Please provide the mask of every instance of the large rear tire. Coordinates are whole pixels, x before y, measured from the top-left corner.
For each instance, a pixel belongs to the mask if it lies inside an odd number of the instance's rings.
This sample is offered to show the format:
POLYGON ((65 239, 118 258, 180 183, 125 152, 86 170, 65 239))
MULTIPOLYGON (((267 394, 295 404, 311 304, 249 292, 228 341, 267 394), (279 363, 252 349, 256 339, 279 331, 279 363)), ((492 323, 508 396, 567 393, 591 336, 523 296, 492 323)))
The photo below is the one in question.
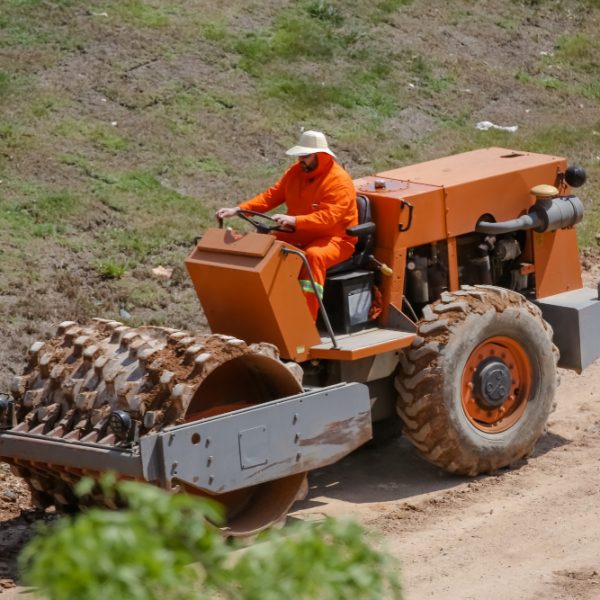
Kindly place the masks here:
POLYGON ((530 453, 539 437, 543 434, 549 414, 553 410, 555 393, 558 382, 557 368, 558 352, 552 341, 552 330, 542 317, 539 309, 516 292, 490 286, 463 286, 460 291, 443 293, 441 299, 424 308, 423 318, 418 324, 418 335, 412 347, 403 354, 396 380, 398 393, 397 410, 404 423, 404 433, 426 460, 450 472, 471 475, 491 472, 514 463, 530 453))

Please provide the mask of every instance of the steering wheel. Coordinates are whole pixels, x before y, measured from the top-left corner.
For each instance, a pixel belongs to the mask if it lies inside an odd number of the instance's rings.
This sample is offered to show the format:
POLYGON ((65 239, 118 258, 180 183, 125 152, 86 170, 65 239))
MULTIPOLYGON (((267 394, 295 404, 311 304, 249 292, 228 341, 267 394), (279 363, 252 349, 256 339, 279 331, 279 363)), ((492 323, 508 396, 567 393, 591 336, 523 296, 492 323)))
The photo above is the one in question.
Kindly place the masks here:
POLYGON ((292 228, 283 227, 271 217, 262 213, 254 211, 241 209, 235 214, 255 227, 258 233, 283 232, 288 233, 294 231, 292 228))

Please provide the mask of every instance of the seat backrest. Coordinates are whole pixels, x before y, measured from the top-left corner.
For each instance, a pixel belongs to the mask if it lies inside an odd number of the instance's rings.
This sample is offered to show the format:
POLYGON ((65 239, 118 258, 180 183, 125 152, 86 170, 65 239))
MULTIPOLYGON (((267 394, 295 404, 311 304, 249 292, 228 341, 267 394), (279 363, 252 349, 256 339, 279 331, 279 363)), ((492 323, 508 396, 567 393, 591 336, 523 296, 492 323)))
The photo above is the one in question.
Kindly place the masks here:
MULTIPOLYGON (((354 253, 351 257, 327 270, 327 275, 331 275, 364 267, 368 261, 368 257, 372 253, 375 241, 375 237, 373 233, 369 233, 364 235, 358 236, 358 240, 356 244, 354 253)), ((371 216, 370 201, 368 197, 358 194, 356 199, 358 214, 358 225, 371 222, 371 216)))
MULTIPOLYGON (((368 197, 359 194, 356 198, 358 214, 358 225, 363 224, 371 221, 371 216, 370 201, 368 197)), ((354 254, 355 255, 363 253, 367 248, 370 249, 374 241, 374 236, 371 234, 358 238, 354 254)))
POLYGON ((357 207, 358 213, 358 224, 363 224, 363 223, 371 221, 370 201, 368 197, 359 194, 356 198, 357 207))

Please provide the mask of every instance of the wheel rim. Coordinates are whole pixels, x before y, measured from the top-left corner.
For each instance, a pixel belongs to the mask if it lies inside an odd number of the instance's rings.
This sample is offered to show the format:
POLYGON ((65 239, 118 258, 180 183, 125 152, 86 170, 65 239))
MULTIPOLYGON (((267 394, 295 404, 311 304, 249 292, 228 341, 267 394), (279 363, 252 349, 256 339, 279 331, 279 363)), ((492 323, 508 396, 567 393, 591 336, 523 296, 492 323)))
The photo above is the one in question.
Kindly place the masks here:
POLYGON ((476 347, 470 355, 463 370, 462 381, 462 403, 464 412, 471 424, 479 430, 488 433, 499 433, 505 431, 517 423, 523 414, 530 399, 532 386, 532 369, 531 362, 525 349, 516 340, 502 336, 495 336, 486 340, 476 347))

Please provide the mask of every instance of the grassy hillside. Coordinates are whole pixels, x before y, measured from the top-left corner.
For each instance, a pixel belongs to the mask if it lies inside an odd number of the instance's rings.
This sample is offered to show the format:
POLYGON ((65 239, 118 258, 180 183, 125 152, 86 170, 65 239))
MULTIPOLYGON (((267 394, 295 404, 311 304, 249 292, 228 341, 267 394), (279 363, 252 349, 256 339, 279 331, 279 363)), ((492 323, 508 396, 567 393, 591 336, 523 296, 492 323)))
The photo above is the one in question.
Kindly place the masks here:
POLYGON ((420 0, 319 0, 244 2, 137 0, 3 0, 0 10, 0 313, 4 342, 0 355, 0 388, 20 366, 26 349, 34 338, 47 335, 60 320, 129 314, 132 321, 201 328, 203 320, 181 264, 193 239, 211 221, 214 207, 237 203, 272 182, 287 163, 283 151, 295 141, 301 126, 325 130, 342 163, 356 176, 481 146, 497 145, 564 155, 586 167, 591 182, 580 193, 587 206, 586 223, 579 228, 581 243, 590 246, 599 227, 600 116, 600 0, 461 0, 445 3, 420 0), (476 130, 477 121, 519 126, 517 133, 476 130), (159 265, 175 269, 171 280, 157 279, 150 270, 159 265))

